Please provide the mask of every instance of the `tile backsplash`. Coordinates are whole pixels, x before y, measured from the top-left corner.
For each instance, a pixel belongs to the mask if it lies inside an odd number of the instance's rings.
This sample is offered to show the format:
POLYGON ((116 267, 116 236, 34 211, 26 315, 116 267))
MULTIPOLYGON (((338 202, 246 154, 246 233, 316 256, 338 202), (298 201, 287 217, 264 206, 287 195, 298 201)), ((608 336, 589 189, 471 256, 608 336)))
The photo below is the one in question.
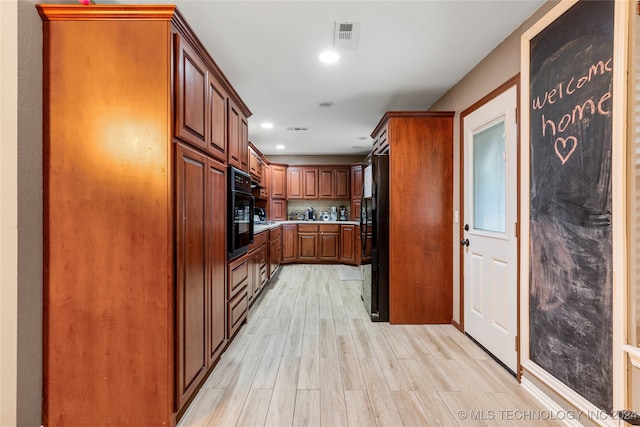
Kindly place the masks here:
POLYGON ((339 211, 341 206, 345 207, 347 211, 347 219, 350 218, 350 200, 295 200, 291 201, 288 201, 287 208, 287 219, 292 220, 305 219, 305 215, 309 207, 313 208, 317 216, 325 213, 329 215, 331 214, 331 208, 335 206, 338 219, 339 219, 339 211))

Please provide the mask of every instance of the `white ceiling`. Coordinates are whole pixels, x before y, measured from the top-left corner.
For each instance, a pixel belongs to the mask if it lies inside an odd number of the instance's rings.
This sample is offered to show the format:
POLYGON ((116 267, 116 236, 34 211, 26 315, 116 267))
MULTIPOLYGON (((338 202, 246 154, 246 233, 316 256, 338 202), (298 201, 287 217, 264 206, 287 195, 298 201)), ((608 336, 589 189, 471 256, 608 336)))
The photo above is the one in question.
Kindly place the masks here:
POLYGON ((539 7, 544 0, 494 1, 477 0, 421 1, 201 1, 187 0, 176 2, 180 11, 254 115, 249 120, 249 139, 265 154, 367 154, 371 147, 371 133, 386 110, 426 110, 432 105, 539 7), (333 48, 334 24, 336 20, 360 22, 360 40, 358 49, 334 49, 342 56, 336 64, 326 65, 317 60, 321 51, 333 48), (274 123, 273 129, 263 129, 259 126, 264 120, 274 123), (307 127, 307 131, 289 131, 287 127, 307 127), (323 102, 334 102, 334 107, 325 108, 318 106, 323 102), (285 150, 276 150, 276 144, 285 144, 285 150))

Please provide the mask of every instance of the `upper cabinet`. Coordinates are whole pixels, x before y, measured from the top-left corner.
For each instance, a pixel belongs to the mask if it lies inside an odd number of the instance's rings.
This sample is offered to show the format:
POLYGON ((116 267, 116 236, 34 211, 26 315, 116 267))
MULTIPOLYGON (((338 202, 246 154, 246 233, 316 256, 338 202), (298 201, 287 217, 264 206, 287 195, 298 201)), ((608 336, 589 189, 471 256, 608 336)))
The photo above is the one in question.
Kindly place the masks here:
POLYGON ((350 168, 347 166, 322 166, 318 168, 319 174, 319 199, 349 199, 350 189, 349 183, 350 181, 350 168))
POLYGON ((186 142, 205 151, 220 160, 227 161, 226 152, 227 144, 226 140, 227 126, 227 104, 228 96, 222 85, 209 70, 205 62, 195 49, 181 36, 181 35, 176 33, 175 38, 176 60, 176 136, 186 142))
POLYGON ((249 173, 248 162, 248 122, 247 117, 237 105, 234 101, 229 100, 228 111, 228 164, 249 173))
POLYGON ((206 151, 208 147, 207 135, 208 89, 208 71, 204 62, 192 47, 179 34, 175 34, 177 56, 176 79, 176 136, 189 143, 206 151))
POLYGON ((360 199, 363 197, 364 179, 363 169, 361 164, 351 165, 351 199, 360 199))
POLYGON ((347 166, 291 166, 287 168, 287 199, 350 199, 350 168, 347 166))
POLYGON ((287 177, 287 167, 284 165, 275 164, 271 164, 269 170, 270 168, 270 192, 271 198, 276 199, 285 199, 287 195, 287 189, 286 185, 287 177))
POLYGON ((260 183, 262 179, 263 173, 263 162, 258 153, 253 149, 249 146, 249 172, 253 181, 260 183))

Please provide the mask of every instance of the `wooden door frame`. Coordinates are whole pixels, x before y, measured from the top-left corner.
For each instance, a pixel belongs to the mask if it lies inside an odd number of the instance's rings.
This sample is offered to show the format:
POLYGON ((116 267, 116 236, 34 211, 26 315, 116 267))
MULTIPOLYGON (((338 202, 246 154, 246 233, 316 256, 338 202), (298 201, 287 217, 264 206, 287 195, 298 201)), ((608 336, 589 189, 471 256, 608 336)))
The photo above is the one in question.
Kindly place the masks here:
MULTIPOLYGON (((520 333, 520 242, 520 220, 521 216, 520 209, 520 150, 521 133, 520 124, 520 73, 518 73, 465 110, 460 113, 460 157, 459 180, 460 184, 459 215, 459 240, 464 234, 465 191, 464 180, 464 160, 465 134, 464 119, 469 115, 508 90, 515 86, 516 90, 516 150, 516 229, 515 238, 518 239, 516 259, 517 276, 516 311, 517 322, 516 327, 516 373, 518 382, 520 382, 521 374, 519 339, 520 333)), ((460 280, 459 291, 460 323, 452 322, 455 327, 464 333, 464 292, 465 288, 464 273, 464 250, 460 244, 459 249, 459 274, 460 280)))

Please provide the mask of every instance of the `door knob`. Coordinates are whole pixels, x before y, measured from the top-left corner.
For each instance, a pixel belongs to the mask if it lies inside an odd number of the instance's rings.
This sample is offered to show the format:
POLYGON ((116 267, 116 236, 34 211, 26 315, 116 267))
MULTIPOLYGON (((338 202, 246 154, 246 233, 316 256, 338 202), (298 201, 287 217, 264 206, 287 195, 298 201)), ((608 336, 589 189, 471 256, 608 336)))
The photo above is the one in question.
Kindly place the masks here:
POLYGON ((470 242, 469 243, 469 239, 462 239, 460 243, 461 243, 462 246, 469 246, 470 242))

